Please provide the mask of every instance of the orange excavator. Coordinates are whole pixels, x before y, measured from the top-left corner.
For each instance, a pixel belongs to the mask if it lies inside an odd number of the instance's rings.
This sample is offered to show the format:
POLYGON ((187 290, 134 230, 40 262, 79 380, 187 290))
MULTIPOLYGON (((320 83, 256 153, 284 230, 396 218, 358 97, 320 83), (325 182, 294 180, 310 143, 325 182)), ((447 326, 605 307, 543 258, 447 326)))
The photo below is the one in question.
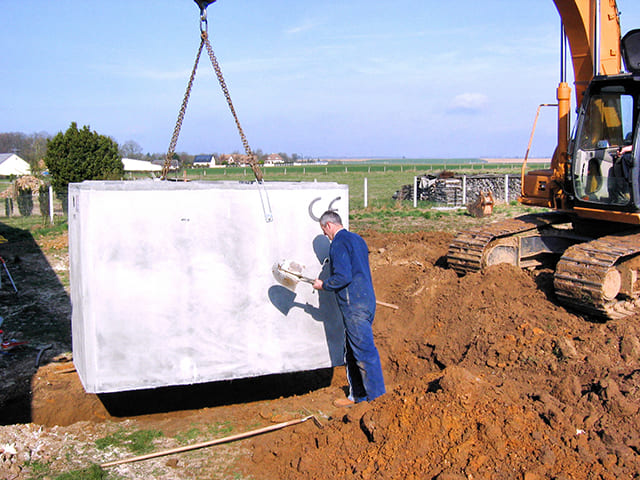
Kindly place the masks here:
POLYGON ((527 215, 482 226, 458 233, 448 248, 448 264, 459 274, 474 272, 499 263, 509 263, 526 268, 554 265, 554 288, 558 300, 570 308, 609 319, 623 318, 640 312, 640 30, 632 30, 621 38, 618 7, 615 0, 553 0, 562 20, 561 79, 557 89, 558 111, 558 141, 549 169, 526 171, 526 161, 523 165, 520 202, 525 205, 549 208, 545 213, 527 215), (569 134, 571 90, 565 79, 565 61, 567 40, 570 48, 574 72, 577 115, 571 138, 569 134))

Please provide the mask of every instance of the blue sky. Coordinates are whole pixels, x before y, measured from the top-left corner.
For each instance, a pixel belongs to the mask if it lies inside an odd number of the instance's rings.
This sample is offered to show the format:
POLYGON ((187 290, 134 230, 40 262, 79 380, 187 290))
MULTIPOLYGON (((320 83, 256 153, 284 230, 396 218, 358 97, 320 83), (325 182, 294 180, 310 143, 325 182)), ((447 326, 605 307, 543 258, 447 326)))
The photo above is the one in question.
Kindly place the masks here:
MULTIPOLYGON (((219 0, 208 7, 209 35, 250 146, 268 152, 296 153, 312 157, 355 157, 386 156, 462 158, 524 156, 538 103, 554 102, 559 75, 559 17, 552 0, 464 0, 453 2, 426 0, 324 0, 219 0)), ((3 22, 0 39, 3 46, 0 113, 0 132, 57 132, 66 130, 72 121, 122 142, 135 140, 145 152, 166 152, 199 43, 199 9, 192 0, 140 0, 97 2, 74 0, 2 0, 3 22)), ((240 139, 207 55, 203 53, 176 151, 197 153, 242 151, 240 139)), ((530 156, 550 156, 555 144, 555 110, 545 108, 541 115, 530 156)), ((618 0, 623 32, 640 27, 640 1, 618 0)))

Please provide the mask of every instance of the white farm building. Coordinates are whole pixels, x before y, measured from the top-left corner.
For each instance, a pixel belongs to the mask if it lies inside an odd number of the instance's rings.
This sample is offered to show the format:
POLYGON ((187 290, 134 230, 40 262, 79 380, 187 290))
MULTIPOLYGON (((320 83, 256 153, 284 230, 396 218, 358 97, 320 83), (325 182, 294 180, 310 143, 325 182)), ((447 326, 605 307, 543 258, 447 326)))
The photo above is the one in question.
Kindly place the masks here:
POLYGON ((162 170, 162 166, 154 164, 148 161, 135 159, 126 158, 122 158, 123 165, 126 172, 158 172, 162 170))
POLYGON ((0 153, 0 176, 12 176, 10 175, 18 176, 30 174, 30 167, 27 162, 14 153, 0 153))

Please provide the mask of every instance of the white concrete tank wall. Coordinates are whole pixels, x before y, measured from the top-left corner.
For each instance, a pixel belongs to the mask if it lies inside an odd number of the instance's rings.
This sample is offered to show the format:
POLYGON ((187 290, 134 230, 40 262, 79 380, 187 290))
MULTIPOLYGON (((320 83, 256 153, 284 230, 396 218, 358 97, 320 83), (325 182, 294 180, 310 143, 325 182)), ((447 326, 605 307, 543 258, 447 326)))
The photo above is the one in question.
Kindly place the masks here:
POLYGON ((294 293, 277 284, 271 272, 274 262, 287 258, 306 264, 305 275, 312 277, 329 272, 321 263, 328 255, 329 242, 320 230, 316 217, 331 206, 348 222, 348 186, 334 183, 309 183, 277 182, 265 184, 274 221, 267 222, 257 184, 232 182, 91 181, 69 185, 69 240, 73 349, 74 362, 86 392, 102 393, 197 383, 323 368, 343 364, 343 328, 333 293, 314 291, 309 284, 300 283, 294 293))

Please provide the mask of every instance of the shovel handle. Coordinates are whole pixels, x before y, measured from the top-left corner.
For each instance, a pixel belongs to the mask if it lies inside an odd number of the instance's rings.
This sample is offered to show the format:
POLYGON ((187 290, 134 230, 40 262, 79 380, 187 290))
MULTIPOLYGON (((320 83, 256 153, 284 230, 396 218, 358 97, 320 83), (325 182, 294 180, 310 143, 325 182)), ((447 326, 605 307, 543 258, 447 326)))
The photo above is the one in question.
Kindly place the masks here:
POLYGON ((399 306, 398 306, 394 304, 384 302, 376 300, 376 304, 390 308, 397 310, 399 309, 399 306))
POLYGON ((315 279, 310 278, 302 275, 296 272, 295 272, 281 268, 279 268, 280 271, 287 275, 289 275, 295 277, 299 280, 307 283, 312 284, 314 283, 315 279))

